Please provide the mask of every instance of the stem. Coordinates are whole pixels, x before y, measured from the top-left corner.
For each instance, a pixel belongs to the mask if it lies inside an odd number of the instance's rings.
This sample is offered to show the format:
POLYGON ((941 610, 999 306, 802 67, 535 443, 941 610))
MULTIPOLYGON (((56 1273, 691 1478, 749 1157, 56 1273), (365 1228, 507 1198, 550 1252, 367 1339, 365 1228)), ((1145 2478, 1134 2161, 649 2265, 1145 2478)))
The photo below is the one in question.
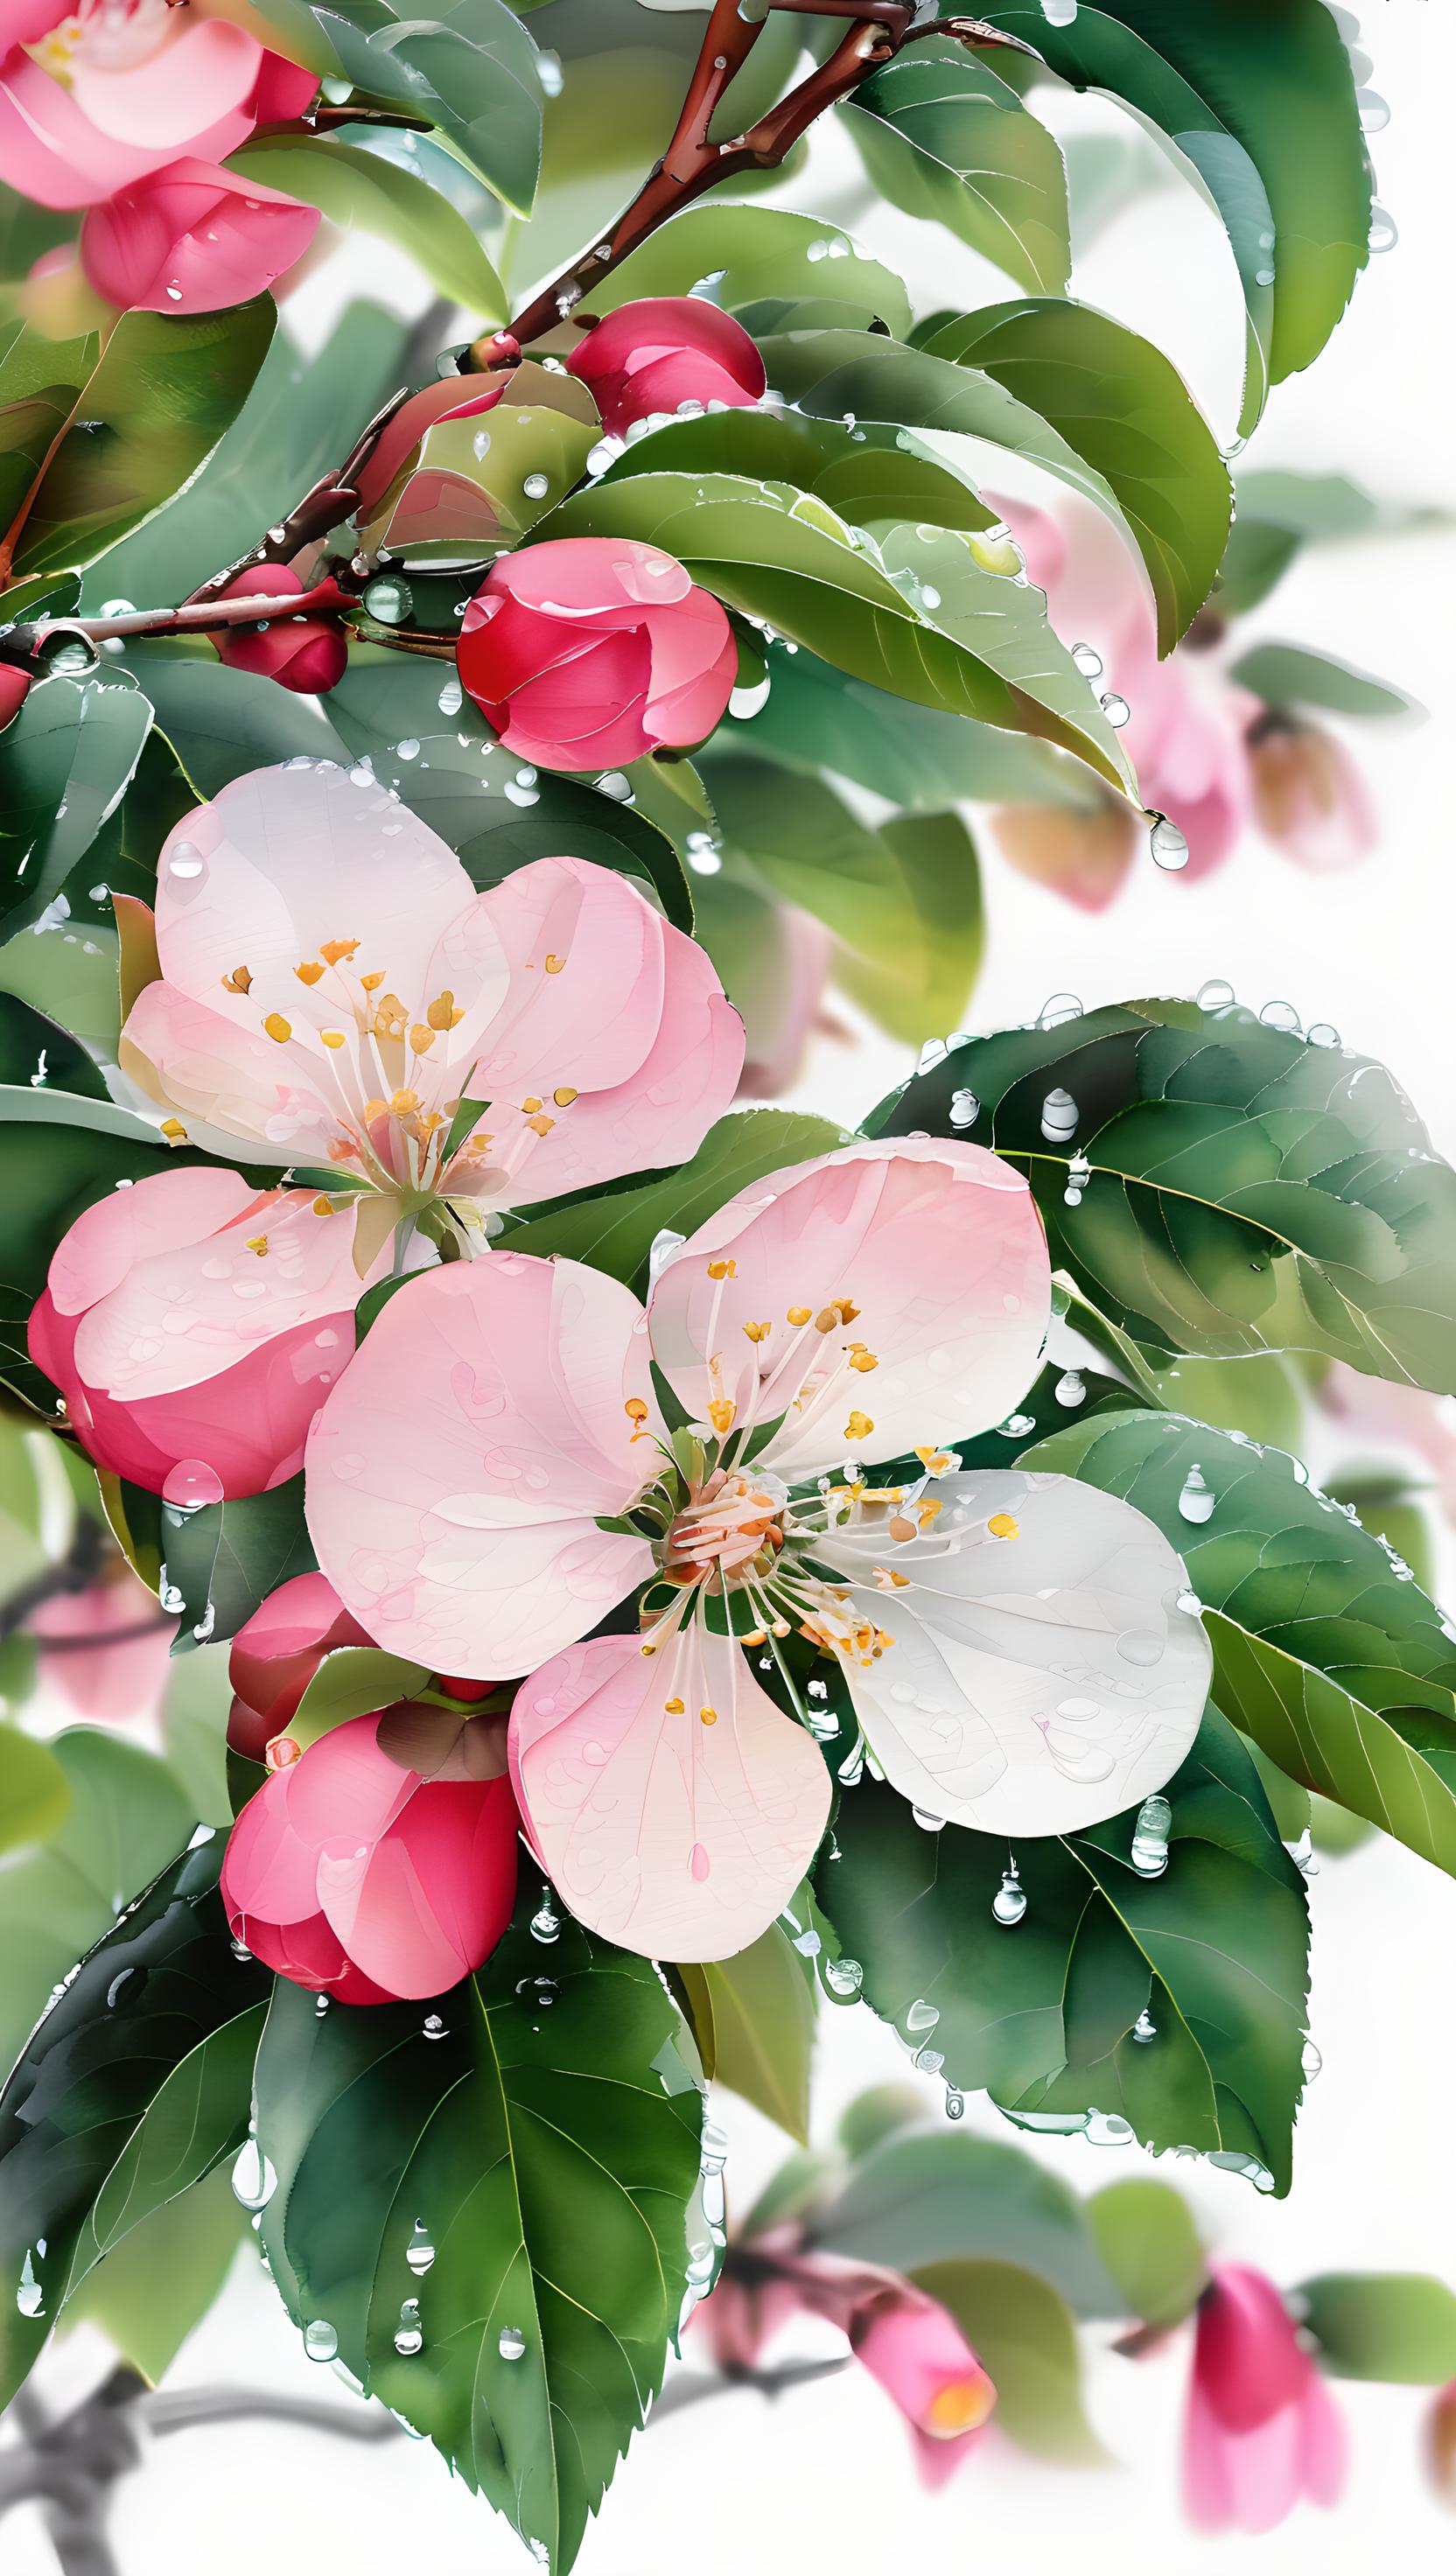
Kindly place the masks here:
POLYGON ((240 598, 204 600, 169 609, 131 611, 107 618, 45 620, 17 627, 10 642, 13 658, 33 658, 51 637, 64 634, 81 636, 94 644, 117 638, 208 633, 233 626, 291 619, 322 609, 337 611, 353 603, 330 575, 298 595, 258 593, 240 598))

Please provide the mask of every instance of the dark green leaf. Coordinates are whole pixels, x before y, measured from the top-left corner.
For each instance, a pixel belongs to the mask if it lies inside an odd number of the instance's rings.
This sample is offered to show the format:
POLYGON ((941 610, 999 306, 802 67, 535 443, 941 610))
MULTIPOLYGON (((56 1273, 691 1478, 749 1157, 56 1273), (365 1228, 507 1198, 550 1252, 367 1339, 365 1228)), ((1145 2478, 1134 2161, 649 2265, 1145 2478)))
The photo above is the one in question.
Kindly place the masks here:
POLYGON ((841 109, 871 180, 883 196, 913 215, 941 222, 970 248, 980 252, 1030 293, 1062 294, 1067 286, 1071 258, 1066 173, 1055 139, 983 59, 957 47, 917 46, 862 83, 841 109))
POLYGON ((979 499, 972 482, 905 430, 874 423, 852 430, 842 421, 813 419, 777 408, 753 409, 743 407, 697 419, 676 420, 632 442, 602 478, 610 483, 657 471, 729 473, 789 483, 824 500, 843 520, 877 535, 905 521, 928 521, 939 527, 981 531, 997 523, 996 515, 979 499))
POLYGON ((816 497, 730 475, 655 474, 600 485, 575 496, 540 525, 540 536, 632 536, 658 544, 680 559, 707 590, 856 676, 915 701, 1044 738, 1072 750, 1116 786, 1131 786, 1124 755, 1087 683, 1046 625, 1043 595, 984 568, 972 550, 976 540, 958 533, 899 526, 879 548, 860 540, 816 497))
POLYGON ((1322 2366, 1338 2377, 1435 2386, 1456 2377, 1456 2294, 1444 2283, 1426 2274, 1323 2274, 1302 2282, 1290 2301, 1303 2326, 1315 2337, 1322 2366))
POLYGON ((713 2077, 746 2099, 804 2146, 808 2141, 811 2063, 816 2021, 817 1984, 811 1964, 798 1954, 787 1931, 777 1922, 745 1951, 722 1961, 680 1967, 678 1972, 688 1999, 690 2018, 704 2064, 713 2077))
POLYGON ((263 361, 276 319, 272 298, 262 297, 224 311, 176 319, 139 311, 122 314, 103 349, 96 334, 83 344, 86 355, 50 429, 54 448, 15 553, 17 571, 36 572, 87 564, 165 501, 196 472, 236 416, 263 361))
POLYGON ((1020 2448, 1043 2460, 1089 2466, 1106 2457, 1086 2417, 1081 2388, 1081 2365, 1074 2320, 1064 2300, 1050 2283, 1003 2260, 940 2263, 916 2273, 916 2284, 950 2311, 993 2379, 997 2393, 993 2421, 1020 2448))
POLYGON ((1024 1455, 1021 1466, 1069 1474, 1133 1501, 1179 1548, 1204 1611, 1215 1658, 1214 1693, 1219 1706, 1292 1778, 1373 1822, 1456 1875, 1456 1644, 1439 1611, 1380 1541, 1307 1483, 1303 1469, 1285 1455, 1174 1416, 1132 1412, 1069 1426, 1024 1455))
POLYGON ((1129 2316, 1155 2326, 1175 2325, 1191 2312, 1207 2282, 1207 2268, 1197 2231, 1186 2201, 1174 2188, 1150 2178, 1137 2177, 1112 2184, 1089 2198, 1085 2210, 1102 2259, 1116 2282, 1129 2316))
POLYGON ((157 723, 199 797, 209 797, 237 777, 259 767, 296 757, 345 759, 338 738, 316 702, 290 692, 267 677, 224 667, 211 652, 146 641, 129 646, 127 660, 155 707, 157 723))
POLYGON ((47 1088, 97 1099, 107 1099, 106 1085, 92 1058, 67 1029, 8 992, 0 992, 0 1084, 11 1087, 47 1088))
POLYGON ((1080 1835, 1023 1840, 1015 1853, 1027 1911, 1009 1930, 990 1911, 1008 1861, 1006 1843, 952 1827, 926 1834, 894 1791, 866 1782, 842 1798, 835 1829, 843 1860, 818 1865, 815 1888, 844 1950, 862 1962, 864 1998, 940 2059, 946 2083, 981 2090, 1025 2126, 1069 2131, 1112 2118, 1157 2151, 1186 2145, 1288 2190, 1292 2123, 1300 2092, 1308 1930, 1302 1879, 1277 1836, 1250 1757, 1210 1710, 1191 1754, 1166 1789, 1173 1809, 1169 1861, 1162 1877, 1144 1878, 1130 1864, 1134 1817, 1128 1814, 1080 1835), (1147 2043, 1132 2036, 1145 2010, 1156 2033, 1147 2043))
MULTIPOLYGON (((89 1951, 30 2039, 0 2099, 0 2261, 7 2293, 0 2310, 19 2316, 5 2338, 0 2383, 7 2397, 23 2377, 72 2288, 144 2219, 205 2175, 246 2138, 252 2064, 271 1978, 254 1961, 234 1957, 216 1889, 221 1843, 181 1854, 89 1951)), ((97 1738, 112 1758, 101 1765, 92 1746, 84 1787, 88 1806, 106 1788, 123 1793, 113 1817, 90 1828, 113 1842, 140 1822, 133 1785, 140 1754, 119 1765, 111 1738, 97 1738)), ((150 1869, 159 1814, 143 1810, 148 1829, 126 1850, 125 1865, 134 1872, 150 1869)), ((68 1829, 51 1848, 58 1860, 91 1855, 68 1829)), ((80 1912, 73 1898, 67 1929, 80 1912)))
POLYGON ((245 144, 229 161, 228 167, 320 210, 335 225, 384 239, 413 258, 438 293, 485 322, 503 322, 508 304, 501 282, 466 219, 424 179, 381 154, 297 130, 245 144))
POLYGON ((419 2004, 315 2015, 312 1997, 279 1983, 258 2059, 258 2142, 279 2176, 262 2228, 276 2283, 298 2325, 327 2320, 353 2376, 433 2440, 467 2485, 484 2493, 563 2575, 661 2376, 685 2286, 688 2208, 698 2175, 701 2101, 685 2030, 651 1963, 588 1937, 569 1917, 549 1948, 527 1930, 534 1890, 487 1967, 440 1999, 430 2021, 419 2004), (427 2240, 435 2261, 417 2275, 406 2253, 427 2240))
POLYGON ((509 1249, 543 1256, 556 1254, 588 1263, 645 1293, 649 1253, 659 1231, 690 1234, 739 1190, 769 1172, 833 1150, 841 1141, 841 1131, 818 1117, 764 1108, 731 1114, 715 1123, 696 1155, 676 1173, 644 1186, 588 1196, 532 1218, 509 1235, 509 1249))
POLYGON ((1082 2202, 1070 2188, 1018 2146, 961 2132, 900 2129, 871 2144, 834 2198, 815 2212, 811 2242, 833 2253, 903 2272, 920 2272, 934 2263, 1002 2257, 1054 2284, 1079 2315, 1104 2318, 1122 2313, 1118 2285, 1103 2266, 1082 2202))
POLYGON ((591 290, 592 309, 603 313, 637 298, 685 294, 712 279, 714 300, 732 312, 764 299, 831 299, 865 328, 876 319, 898 332, 909 328, 910 308, 903 284, 893 273, 859 250, 839 227, 816 218, 775 208, 714 204, 694 207, 672 219, 622 261, 609 280, 591 290))
POLYGON ((298 1574, 316 1571, 317 1563, 304 1519, 302 1474, 268 1491, 179 1513, 163 1506, 161 1517, 164 1607, 181 1614, 175 1652, 190 1650, 196 1643, 230 1638, 268 1595, 298 1574))
POLYGON ((1141 120, 1166 134, 1195 171, 1223 220, 1240 273, 1248 318, 1247 366, 1240 430, 1246 436, 1260 417, 1268 386, 1311 364, 1340 319, 1367 255, 1372 177, 1360 130, 1350 62, 1332 15, 1318 0, 1234 0, 1234 5, 1190 10, 1185 0, 1102 0, 1055 26, 1034 0, 993 0, 984 13, 990 23, 1028 42, 1056 74, 1077 88, 1109 91, 1141 120))
POLYGON ((77 679, 57 674, 33 684, 14 719, 0 731, 0 905, 5 913, 5 937, 35 922, 78 861, 88 852, 135 771, 151 722, 150 704, 125 673, 109 671, 77 679))
POLYGON ((1258 1022, 1250 1012, 1157 1000, 1104 1008, 1059 1025, 1008 1031, 963 1046, 872 1114, 870 1133, 951 1133, 952 1094, 969 1088, 981 1105, 970 1135, 1026 1172, 1046 1225, 1055 1269, 1064 1267, 1097 1308, 1141 1342, 1216 1358, 1263 1349, 1309 1350, 1344 1359, 1369 1374, 1456 1393, 1456 1346, 1446 1321, 1456 1306, 1456 1174, 1431 1152, 1430 1139, 1398 1083, 1378 1063, 1258 1022), (1072 1157, 1087 1158, 1078 1199, 1066 1200, 1072 1157))
POLYGON ((356 8, 347 17, 330 8, 307 13, 331 45, 335 61, 324 67, 350 80, 365 100, 374 99, 429 117, 441 136, 518 216, 530 215, 541 159, 542 101, 535 45, 504 0, 435 0, 429 18, 401 20, 388 11, 356 8))
POLYGON ((1419 711, 1417 702, 1400 690, 1334 657, 1306 647, 1269 641, 1256 645, 1231 667, 1230 677, 1274 707, 1312 707, 1353 718, 1377 718, 1408 715, 1419 711))

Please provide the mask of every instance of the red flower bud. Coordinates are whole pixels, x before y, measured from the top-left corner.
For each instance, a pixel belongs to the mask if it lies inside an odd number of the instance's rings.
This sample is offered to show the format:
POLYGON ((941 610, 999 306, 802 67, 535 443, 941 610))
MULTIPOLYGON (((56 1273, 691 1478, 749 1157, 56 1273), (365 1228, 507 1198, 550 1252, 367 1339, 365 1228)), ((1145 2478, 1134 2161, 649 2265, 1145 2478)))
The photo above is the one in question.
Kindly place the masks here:
MULTIPOLYGON (((347 638, 343 626, 332 615, 289 612, 287 603, 303 594, 305 585, 289 566, 269 563, 244 570, 218 595, 222 598, 276 597, 280 604, 279 614, 258 625, 241 625, 216 631, 211 637, 220 658, 226 665, 271 678, 292 692, 318 695, 332 688, 342 676, 347 662, 347 638)), ((344 593, 337 593, 339 604, 344 605, 344 593)))
POLYGON ((8 724, 19 711, 31 684, 30 675, 12 664, 0 663, 0 729, 8 724))
POLYGON ((590 388, 607 430, 619 434, 652 412, 674 412, 685 402, 743 407, 758 402, 766 389, 766 372, 761 354, 745 329, 731 316, 698 296, 649 298, 628 303, 593 326, 567 361, 568 370, 590 388))

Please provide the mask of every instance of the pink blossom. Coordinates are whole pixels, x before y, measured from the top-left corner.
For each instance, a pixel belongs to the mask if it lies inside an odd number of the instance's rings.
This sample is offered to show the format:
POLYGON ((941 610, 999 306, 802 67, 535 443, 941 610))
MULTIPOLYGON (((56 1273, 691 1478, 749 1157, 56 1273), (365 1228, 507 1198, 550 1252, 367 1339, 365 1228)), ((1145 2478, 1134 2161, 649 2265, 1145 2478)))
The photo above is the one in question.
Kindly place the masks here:
POLYGON ((742 407, 759 402, 767 385, 764 362, 754 341, 735 318, 701 297, 646 298, 624 304, 588 331, 567 361, 568 371, 589 386, 608 432, 619 434, 651 413, 675 413, 685 403, 742 407))
POLYGON ((271 1743, 286 1733, 306 1690, 330 1652, 342 1646, 368 1646, 372 1641, 345 1609, 323 1575, 313 1572, 293 1577, 264 1599, 234 1636, 230 1650, 229 1677, 234 1695, 228 1722, 228 1745, 247 1760, 264 1761, 271 1743))
POLYGON ((159 1708, 168 1671, 173 1622, 160 1613, 155 1597, 125 1568, 116 1577, 87 1586, 82 1591, 56 1594, 36 1607, 26 1624, 39 1643, 39 1677, 78 1721, 121 1720, 153 1715, 159 1708))
POLYGON ((1284 854, 1312 872, 1329 873, 1353 866, 1369 854, 1378 840, 1378 819, 1368 784, 1348 751, 1334 735, 1303 719, 1270 710, 1251 727, 1248 739, 1255 814, 1260 829, 1284 854))
POLYGON ((1283 2520, 1302 2496, 1328 2507, 1338 2501, 1347 2471, 1344 2424, 1313 2361, 1299 2344, 1296 2329, 1275 2286, 1265 2275, 1243 2266, 1225 2266, 1214 2271, 1199 2306, 1185 2431, 1183 2500, 1190 2519, 1204 2529, 1264 2532, 1283 2520))
POLYGON ((232 1930, 257 1957, 298 1985, 356 2004, 434 1997, 489 1957, 511 1918, 517 1875, 516 1807, 490 1730, 478 1721, 453 1728, 449 1753, 427 1776, 408 1758, 420 1731, 407 1707, 339 1724, 270 1776, 237 1817, 223 1862, 220 1890, 232 1930))
POLYGON ((758 1658, 794 1628, 841 1668, 862 1727, 893 1785, 934 1814, 993 1833, 1056 1833, 1100 1820, 1162 1785, 1187 1752, 1205 1703, 1210 1654, 1200 1622, 1177 1607, 1183 1569, 1159 1532, 1122 1501, 1070 1480, 997 1470, 965 1474, 940 1440, 983 1431, 1007 1416, 1036 1368, 1049 1317, 1048 1251, 1027 1185, 1003 1160, 964 1142, 869 1141, 752 1183, 662 1267, 645 1311, 625 1287, 579 1264, 503 1254, 431 1273, 391 1300, 313 1428, 307 1459, 309 1528, 328 1579, 371 1635, 433 1667, 527 1674, 511 1713, 511 1769, 533 1842, 559 1891, 588 1926, 652 1956, 710 1960, 745 1948, 783 1908, 817 1847, 828 1809, 829 1779, 815 1744, 758 1683, 758 1658), (698 1448, 675 1454, 657 1406, 655 1370, 697 1429, 698 1448), (616 1603, 641 1590, 641 1635, 590 1635, 616 1603), (913 1481, 873 1487, 865 1470, 915 1452, 913 1481), (1135 1660, 1114 1647, 1135 1632, 1135 1660))
POLYGON ((659 548, 634 539, 583 538, 548 541, 499 558, 465 612, 458 655, 462 682, 508 750, 541 766, 579 771, 620 767, 662 746, 687 747, 702 741, 720 720, 735 682, 738 654, 722 604, 692 584, 682 565, 659 548))
MULTIPOLYGON (((217 631, 210 637, 221 662, 269 678, 297 694, 322 694, 337 684, 347 665, 348 645, 346 632, 338 618, 314 612, 288 612, 287 603, 303 596, 305 585, 290 565, 274 564, 254 567, 237 576, 220 591, 218 598, 264 596, 277 597, 279 610, 258 626, 242 625, 217 631)), ((342 608, 345 596, 331 582, 330 591, 342 608)))
POLYGON ((258 1190, 221 1164, 162 1171, 98 1201, 71 1225, 52 1259, 47 1284, 29 1320, 29 1355, 62 1392, 70 1424, 95 1464, 158 1493, 186 1468, 199 1472, 196 1499, 235 1498, 275 1485, 298 1471, 308 1424, 354 1345, 354 1306, 370 1278, 389 1269, 387 1244, 364 1277, 356 1271, 353 1214, 318 1213, 307 1190, 258 1190))
POLYGON ((81 263, 91 286, 117 308, 179 314, 205 313, 240 303, 266 290, 305 253, 319 226, 320 213, 250 178, 186 156, 137 179, 88 212, 81 232, 81 263))
POLYGON ((47 0, 7 0, 0 22, 0 159, 7 181, 22 194, 55 209, 94 206, 176 161, 220 162, 248 138, 257 124, 301 117, 318 91, 317 76, 268 51, 242 26, 166 0, 47 0))
POLYGON ((140 993, 122 1032, 121 1063, 157 1098, 252 1148, 337 1172, 348 1202, 361 1283, 397 1225, 436 1195, 477 1232, 486 1213, 686 1158, 734 1094, 743 1034, 701 949, 661 917, 622 875, 577 858, 539 858, 480 894, 450 848, 367 774, 303 762, 244 775, 172 831, 159 862, 156 930, 162 977, 140 993), (462 1098, 480 1106, 453 1145, 450 1133, 462 1098))

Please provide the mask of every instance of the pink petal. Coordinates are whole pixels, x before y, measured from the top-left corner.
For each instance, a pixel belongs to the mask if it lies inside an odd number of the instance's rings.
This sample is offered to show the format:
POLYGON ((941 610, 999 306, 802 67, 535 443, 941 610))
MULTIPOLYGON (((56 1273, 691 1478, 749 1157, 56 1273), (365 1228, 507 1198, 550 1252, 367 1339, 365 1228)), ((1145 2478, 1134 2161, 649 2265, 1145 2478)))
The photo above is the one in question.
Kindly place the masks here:
POLYGON ((849 2333, 856 2355, 901 2411, 916 2437, 916 2458, 922 2483, 937 2489, 953 2475, 976 2444, 996 2401, 995 2386, 952 2316, 935 2301, 898 2283, 892 2291, 875 2295, 850 2322, 849 2333))
POLYGON ((102 137, 147 152, 153 167, 184 153, 219 159, 243 142, 254 125, 249 103, 263 63, 263 48, 244 29, 225 20, 200 18, 190 15, 169 21, 155 50, 146 59, 122 68, 100 68, 85 37, 76 49, 71 77, 75 104, 102 137))
POLYGON ((548 1874, 575 1915, 590 1928, 644 1955, 690 1961, 724 1958, 752 1944, 787 1904, 817 1849, 829 1812, 830 1778, 813 1740, 766 1697, 737 1645, 696 1624, 649 1656, 634 1637, 601 1637, 570 1648, 524 1682, 513 1707, 510 1734, 512 1777, 548 1874))
POLYGON ((89 1586, 81 1592, 54 1596, 33 1611, 26 1625, 40 1643, 40 1672, 45 1683, 75 1719, 113 1721, 157 1714, 169 1668, 172 1622, 160 1614, 155 1596, 129 1574, 89 1586))
POLYGON ((737 646, 725 611, 717 600, 701 589, 693 589, 681 603, 647 618, 647 632, 652 646, 652 677, 645 722, 653 741, 673 746, 692 746, 710 734, 725 712, 737 672, 737 646))
POLYGON ((264 52, 257 79, 249 104, 253 118, 260 125, 292 122, 303 116, 318 95, 320 82, 318 74, 270 50, 264 52))
POLYGON ((236 1633, 230 1649, 229 1676, 234 1696, 227 1732, 232 1749, 260 1761, 269 1740, 286 1728, 327 1653, 340 1646, 370 1645, 366 1632, 346 1612, 324 1576, 315 1572, 292 1578, 267 1597, 236 1633))
POLYGON ((546 540, 500 560, 491 578, 523 607, 561 618, 583 618, 600 627, 634 627, 640 624, 642 610, 684 600, 692 586, 688 573, 676 559, 651 544, 627 537, 546 540))
POLYGON ((858 1144, 756 1181, 707 1221, 660 1274, 648 1308, 654 1355, 693 1418, 705 1419, 715 1397, 735 1403, 735 1426, 784 1419, 761 1463, 792 1479, 836 1465, 849 1453, 866 1464, 988 1428, 1009 1411, 1035 1372, 1050 1313, 1050 1267, 1039 1218, 1026 1185, 1004 1161, 969 1144, 907 1138, 858 1144), (825 1314, 838 1299, 851 1300, 858 1314, 824 1331, 787 1322, 790 1308, 825 1314), (864 1372, 851 1366, 855 1343, 876 1363, 864 1372), (734 1275, 715 1281, 709 1269, 727 1258, 734 1275), (766 1339, 748 1339, 748 1322, 769 1324, 766 1339))
POLYGON ((510 1783, 504 1778, 481 1784, 431 1784, 416 1790, 360 1868, 334 1864, 327 1846, 318 1865, 322 1908, 352 1961, 366 1977, 403 1999, 438 1995, 483 1962, 499 1941, 511 1917, 517 1874, 516 1809, 510 1783))
POLYGON ((70 1226, 53 1257, 47 1286, 60 1314, 77 1316, 125 1282, 133 1269, 153 1258, 193 1247, 258 1205, 258 1193, 234 1171, 210 1163, 157 1173, 97 1201, 70 1226))
POLYGON ((326 1059, 321 1047, 315 1052, 300 1044, 278 1045, 258 1029, 241 1028, 228 1013, 197 1000, 164 979, 147 984, 133 1005, 121 1034, 121 1066, 158 1099, 247 1143, 287 1150, 301 1162, 327 1165, 334 1141, 349 1141, 338 1096, 326 1091, 326 1059))
POLYGON ((379 1641, 440 1671, 518 1674, 592 1627, 651 1567, 646 1541, 597 1529, 597 1515, 621 1515, 650 1479, 657 1454, 648 1436, 636 1443, 627 1401, 651 1403, 647 1344, 636 1301, 624 1287, 581 1265, 501 1254, 428 1272, 389 1301, 316 1424, 307 1456, 309 1525, 320 1562, 344 1602, 379 1641))
POLYGON ((320 223, 318 211, 271 189, 193 159, 183 159, 134 184, 88 214, 81 236, 81 263, 92 286, 119 308, 179 314, 213 311, 245 301, 269 288, 306 250, 320 223))
POLYGON ((1314 873, 1334 872, 1358 863, 1377 845, 1380 821, 1368 784, 1344 745, 1333 735, 1312 724, 1270 717, 1250 735, 1256 818, 1260 828, 1290 860, 1314 873))
POLYGON ((1197 2313, 1194 2373, 1220 2420, 1232 2430, 1250 2430, 1290 2404, 1301 2401, 1316 2377, 1314 2365, 1298 2341, 1295 2325, 1274 2282, 1249 2266, 1216 2266, 1197 2313))
POLYGON ((542 859, 512 873, 480 900, 505 959, 510 981, 482 1045, 473 1091, 494 1101, 502 1091, 526 1096, 565 1086, 595 1090, 608 1089, 637 1071, 662 1015, 669 927, 625 878, 589 862, 563 857, 542 859))
POLYGON ((171 149, 151 150, 115 141, 98 131, 72 94, 24 54, 13 52, 0 61, 0 165, 11 188, 45 206, 61 209, 95 204, 171 157, 171 149))
POLYGON ((568 362, 568 370, 590 386, 608 429, 618 432, 655 410, 673 411, 685 401, 748 405, 761 398, 767 380, 761 354, 741 323, 702 297, 641 298, 604 317, 579 343, 568 362))
POLYGON ((644 719, 651 667, 648 638, 641 629, 627 634, 603 634, 587 650, 565 662, 555 662, 516 688, 507 700, 500 738, 504 746, 525 760, 548 766, 582 771, 628 765, 654 747, 657 739, 644 719))

